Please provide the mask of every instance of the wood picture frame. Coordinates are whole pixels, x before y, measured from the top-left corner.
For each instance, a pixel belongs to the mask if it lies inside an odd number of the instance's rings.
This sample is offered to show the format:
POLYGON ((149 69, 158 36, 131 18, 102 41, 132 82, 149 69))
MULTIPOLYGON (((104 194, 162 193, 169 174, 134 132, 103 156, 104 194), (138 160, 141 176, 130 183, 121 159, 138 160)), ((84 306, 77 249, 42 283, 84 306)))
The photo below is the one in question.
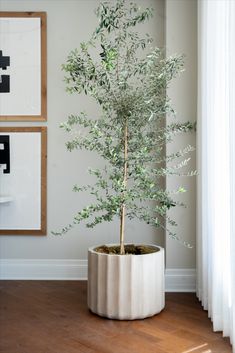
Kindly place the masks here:
POLYGON ((0 11, 0 121, 47 121, 47 37, 46 33, 47 29, 47 19, 46 12, 4 12, 0 11))
POLYGON ((47 229, 47 127, 0 127, 0 167, 0 197, 0 235, 46 235, 47 229), (10 157, 4 159, 4 147, 10 157), (9 145, 3 145, 4 141, 7 144, 7 140, 9 145))

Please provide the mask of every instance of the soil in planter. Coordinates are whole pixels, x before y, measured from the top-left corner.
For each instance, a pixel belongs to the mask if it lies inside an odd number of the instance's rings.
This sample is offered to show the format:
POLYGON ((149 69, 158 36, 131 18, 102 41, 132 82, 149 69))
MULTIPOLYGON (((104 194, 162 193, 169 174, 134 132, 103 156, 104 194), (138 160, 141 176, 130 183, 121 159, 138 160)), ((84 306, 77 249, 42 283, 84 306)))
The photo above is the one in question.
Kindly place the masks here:
MULTIPOLYGON (((125 248, 125 254, 142 255, 147 254, 154 253, 159 251, 159 249, 149 245, 140 245, 128 244, 124 246, 125 248)), ((108 254, 119 255, 120 253, 120 246, 116 245, 117 246, 111 246, 103 245, 94 249, 96 252, 101 253, 108 254)))

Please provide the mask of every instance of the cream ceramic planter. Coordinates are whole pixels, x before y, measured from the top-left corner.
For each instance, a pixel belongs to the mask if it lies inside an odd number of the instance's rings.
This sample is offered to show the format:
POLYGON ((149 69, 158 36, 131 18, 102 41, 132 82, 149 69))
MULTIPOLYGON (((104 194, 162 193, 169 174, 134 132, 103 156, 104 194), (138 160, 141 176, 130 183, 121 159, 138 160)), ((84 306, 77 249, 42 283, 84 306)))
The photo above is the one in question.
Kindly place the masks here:
POLYGON ((126 320, 142 319, 157 314, 164 308, 165 302, 164 277, 164 249, 158 246, 154 246, 158 251, 154 253, 141 255, 111 255, 94 252, 94 247, 89 249, 88 254, 88 306, 91 311, 101 316, 113 319, 126 320))

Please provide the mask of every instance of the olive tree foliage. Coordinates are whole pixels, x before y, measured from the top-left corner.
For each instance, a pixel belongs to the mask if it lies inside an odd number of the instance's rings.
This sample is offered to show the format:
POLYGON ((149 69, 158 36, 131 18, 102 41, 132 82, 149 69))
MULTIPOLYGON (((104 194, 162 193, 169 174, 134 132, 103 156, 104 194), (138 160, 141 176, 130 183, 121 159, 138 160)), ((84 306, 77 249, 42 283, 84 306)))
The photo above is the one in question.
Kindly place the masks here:
MULTIPOLYGON (((91 228, 105 221, 111 222, 115 216, 120 219, 120 254, 124 253, 125 218, 133 219, 137 218, 152 226, 164 228, 168 210, 178 204, 173 199, 173 193, 165 189, 161 180, 168 175, 180 175, 180 169, 189 163, 190 158, 188 154, 194 149, 189 145, 182 149, 166 156, 164 152, 166 143, 170 143, 176 134, 188 132, 194 128, 191 122, 181 123, 175 121, 166 125, 166 115, 175 114, 166 95, 166 89, 171 81, 183 68, 183 56, 177 56, 166 58, 162 50, 152 47, 152 39, 147 35, 143 38, 136 29, 141 23, 147 22, 152 15, 152 9, 148 8, 141 10, 135 3, 128 3, 123 0, 101 3, 96 12, 99 22, 98 26, 88 42, 82 42, 79 48, 72 51, 63 67, 68 92, 88 95, 94 99, 101 109, 101 116, 88 118, 85 112, 69 116, 67 122, 60 124, 62 128, 71 134, 71 138, 67 144, 67 150, 84 149, 95 152, 105 160, 104 169, 90 169, 89 173, 95 177, 95 184, 83 186, 75 185, 73 191, 78 192, 86 191, 94 196, 94 202, 81 210, 75 215, 72 224, 64 228, 61 233, 65 233, 75 224, 85 221, 87 227, 91 228), (170 167, 166 167, 167 163, 176 160, 176 164, 170 167)), ((175 232, 168 231, 173 238, 179 239, 175 232)), ((167 223, 175 227, 175 222, 168 218, 167 223)), ((185 188, 181 187, 175 193, 185 192, 185 188)))

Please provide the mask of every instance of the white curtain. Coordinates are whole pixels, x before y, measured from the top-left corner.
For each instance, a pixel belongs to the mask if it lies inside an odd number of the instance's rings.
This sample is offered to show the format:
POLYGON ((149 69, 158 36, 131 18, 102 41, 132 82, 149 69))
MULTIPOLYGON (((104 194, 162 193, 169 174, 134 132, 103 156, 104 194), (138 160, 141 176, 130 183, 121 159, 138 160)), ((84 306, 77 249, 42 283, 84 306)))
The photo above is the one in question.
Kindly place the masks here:
POLYGON ((199 66, 198 75, 199 80, 198 89, 198 130, 197 134, 198 162, 198 198, 197 211, 198 215, 197 232, 197 294, 213 323, 214 331, 222 331, 224 336, 229 336, 235 353, 235 0, 198 0, 198 28, 199 32, 198 49, 199 66))

